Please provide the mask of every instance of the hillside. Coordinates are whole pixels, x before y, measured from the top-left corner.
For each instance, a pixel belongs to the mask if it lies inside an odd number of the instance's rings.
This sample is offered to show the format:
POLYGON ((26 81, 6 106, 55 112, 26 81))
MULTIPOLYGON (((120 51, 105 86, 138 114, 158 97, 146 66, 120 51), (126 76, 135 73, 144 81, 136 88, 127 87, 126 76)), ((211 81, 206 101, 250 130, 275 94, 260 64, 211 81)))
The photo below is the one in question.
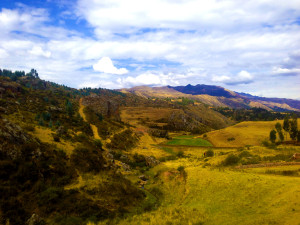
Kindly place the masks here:
MULTIPOLYGON (((28 74, 0 76, 0 224, 21 225, 25 224, 36 225, 47 224, 51 225, 136 224, 224 224, 225 219, 227 224, 297 224, 300 210, 298 187, 299 183, 299 159, 291 157, 300 150, 298 140, 292 140, 286 134, 283 142, 278 140, 274 143, 268 142, 270 132, 277 122, 284 124, 279 118, 291 115, 287 113, 273 112, 259 108, 237 110, 226 107, 218 100, 227 101, 225 96, 218 96, 184 94, 169 87, 156 88, 142 87, 119 91, 97 88, 75 89, 42 80, 36 75, 28 74), (215 107, 204 104, 204 100, 222 105, 215 107), (265 141, 267 147, 262 146, 261 141, 265 141)), ((238 97, 235 104, 242 100, 238 97)))
POLYGON ((253 96, 249 94, 241 93, 237 93, 218 86, 199 84, 194 86, 190 84, 186 86, 178 86, 174 87, 170 86, 164 87, 136 87, 128 89, 121 89, 122 92, 128 92, 136 94, 140 96, 149 98, 153 97, 160 98, 170 98, 176 101, 176 99, 183 98, 181 97, 192 99, 214 107, 227 107, 235 109, 240 109, 261 108, 265 109, 269 111, 296 111, 300 112, 300 101, 296 100, 279 98, 265 98, 261 97, 253 96))

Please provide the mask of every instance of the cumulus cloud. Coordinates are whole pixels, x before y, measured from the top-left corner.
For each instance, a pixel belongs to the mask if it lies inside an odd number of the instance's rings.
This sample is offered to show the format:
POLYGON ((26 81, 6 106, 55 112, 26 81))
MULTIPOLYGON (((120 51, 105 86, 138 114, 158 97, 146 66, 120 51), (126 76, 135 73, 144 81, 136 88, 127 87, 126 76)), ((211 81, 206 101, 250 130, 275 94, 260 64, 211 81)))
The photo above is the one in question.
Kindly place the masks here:
POLYGON ((30 54, 38 56, 42 56, 48 58, 51 56, 51 52, 49 51, 45 51, 41 48, 43 47, 38 46, 34 46, 29 52, 30 54))
POLYGON ((97 63, 93 65, 93 69, 98 72, 101 72, 109 74, 114 74, 121 75, 129 73, 127 72, 129 71, 125 68, 119 68, 119 69, 114 66, 112 60, 108 57, 102 57, 97 63))
POLYGON ((300 75, 300 69, 298 68, 290 68, 292 69, 284 68, 276 67, 273 69, 273 73, 274 75, 289 76, 295 76, 300 75))
POLYGON ((129 76, 125 78, 119 78, 117 81, 121 86, 126 87, 138 86, 142 85, 155 86, 177 85, 179 85, 179 82, 173 79, 173 74, 169 74, 155 73, 149 71, 145 72, 147 73, 141 74, 135 77, 131 76, 129 76))
POLYGON ((212 81, 217 82, 223 83, 229 85, 247 84, 252 83, 254 77, 249 72, 242 70, 244 71, 240 71, 236 76, 228 76, 224 75, 220 76, 213 76, 212 81))
MULTIPOLYGON (((237 89, 242 86, 248 90, 255 88, 267 90, 266 85, 273 81, 271 87, 281 95, 284 91, 279 84, 285 81, 285 85, 299 90, 299 85, 291 78, 299 72, 299 58, 300 40, 300 31, 299 27, 300 7, 298 0, 282 1, 260 1, 226 0, 222 1, 210 0, 188 0, 184 1, 158 0, 148 1, 130 0, 126 1, 118 0, 103 1, 79 0, 62 13, 63 17, 55 18, 51 15, 52 10, 22 6, 6 9, 4 5, 0 11, 0 68, 23 69, 37 68, 41 77, 78 88, 82 84, 93 87, 98 86, 113 88, 141 85, 178 85, 204 83, 210 84, 221 83, 237 89), (111 58, 116 63, 122 61, 122 66, 112 63, 111 58), (120 78, 110 74, 125 75, 120 78), (99 73, 102 77, 93 77, 99 73), (108 55, 110 58, 100 58, 108 55), (94 59, 100 59, 97 63, 94 59)), ((265 93, 275 93, 270 91, 265 93)))

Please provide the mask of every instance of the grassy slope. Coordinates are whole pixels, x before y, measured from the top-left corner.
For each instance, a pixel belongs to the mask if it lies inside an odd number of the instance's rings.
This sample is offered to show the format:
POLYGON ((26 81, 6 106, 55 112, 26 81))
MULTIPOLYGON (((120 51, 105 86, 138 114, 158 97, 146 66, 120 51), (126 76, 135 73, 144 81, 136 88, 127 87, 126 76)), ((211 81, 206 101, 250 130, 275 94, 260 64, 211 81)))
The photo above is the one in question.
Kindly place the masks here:
MULTIPOLYGON (((266 139, 268 140, 270 131, 272 130, 277 122, 283 123, 283 121, 252 121, 242 122, 232 126, 219 130, 214 131, 207 133, 207 138, 214 146, 219 147, 242 147, 246 145, 261 145, 261 142, 266 139), (235 140, 231 141, 226 140, 229 138, 235 138, 235 140)), ((298 121, 298 126, 300 125, 300 121, 298 121)))
POLYGON ((166 145, 175 145, 192 146, 212 146, 212 144, 206 140, 199 138, 178 138, 178 137, 166 143, 166 145))
MULTIPOLYGON (((203 167, 204 162, 201 156, 204 149, 197 149, 193 148, 193 151, 188 149, 185 153, 191 155, 188 157, 166 162, 152 169, 148 173, 149 176, 159 174, 160 179, 150 183, 144 188, 149 189, 155 185, 163 192, 164 196, 160 207, 156 210, 113 222, 117 224, 206 224, 210 225, 219 224, 299 224, 300 208, 300 194, 299 190, 300 182, 300 177, 280 176, 256 171, 260 169, 234 170, 225 168, 203 167), (180 166, 184 166, 187 175, 185 180, 176 169, 180 166)), ((223 158, 223 156, 217 156, 207 161, 213 164, 217 162, 219 157, 223 158)), ((295 170, 299 169, 299 166, 289 166, 295 170)), ((274 150, 269 150, 269 154, 275 154, 274 150)), ((218 154, 220 150, 213 150, 218 154)), ((252 151, 257 152, 257 148, 252 151)), ((284 166, 283 170, 288 170, 284 166)), ((99 223, 104 224, 107 222, 99 223)))

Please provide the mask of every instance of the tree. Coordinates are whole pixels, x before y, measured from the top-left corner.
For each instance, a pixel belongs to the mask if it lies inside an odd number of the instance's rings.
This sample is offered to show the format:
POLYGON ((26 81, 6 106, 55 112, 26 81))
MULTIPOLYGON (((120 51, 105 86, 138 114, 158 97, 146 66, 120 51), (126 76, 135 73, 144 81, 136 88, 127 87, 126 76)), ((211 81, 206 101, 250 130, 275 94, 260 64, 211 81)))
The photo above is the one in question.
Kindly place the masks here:
POLYGON ((67 114, 71 117, 74 113, 73 107, 71 102, 68 100, 66 100, 66 110, 67 114))
POLYGON ((287 115, 284 119, 283 126, 283 130, 285 131, 286 135, 286 141, 287 139, 287 133, 289 133, 290 127, 289 118, 287 115))
POLYGON ((25 75, 28 76, 36 78, 39 78, 37 71, 35 69, 31 69, 31 71, 25 75))
POLYGON ((297 136, 297 141, 300 142, 300 131, 298 129, 297 136))
POLYGON ((297 135, 298 131, 297 121, 297 117, 295 116, 293 116, 292 120, 290 122, 290 131, 289 131, 291 139, 294 140, 296 140, 297 135))
POLYGON ((278 121, 275 125, 275 128, 278 134, 279 138, 281 142, 284 140, 284 136, 282 131, 282 127, 280 123, 278 121))
POLYGON ((275 143, 276 139, 276 132, 274 129, 270 131, 270 141, 273 143, 275 143))

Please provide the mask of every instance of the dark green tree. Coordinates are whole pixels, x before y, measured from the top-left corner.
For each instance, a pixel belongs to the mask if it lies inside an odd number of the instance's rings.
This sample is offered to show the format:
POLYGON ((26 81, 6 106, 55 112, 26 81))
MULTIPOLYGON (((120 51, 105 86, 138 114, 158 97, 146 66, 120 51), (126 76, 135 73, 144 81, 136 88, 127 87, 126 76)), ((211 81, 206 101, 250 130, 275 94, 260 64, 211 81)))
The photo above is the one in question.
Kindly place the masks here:
POLYGON ((286 141, 287 139, 287 133, 289 133, 290 128, 289 117, 287 116, 285 116, 283 124, 283 130, 285 131, 286 137, 286 141))
POLYGON ((296 140, 298 132, 297 119, 296 115, 295 117, 294 115, 292 119, 290 122, 290 131, 289 131, 291 139, 294 140, 296 140))
POLYGON ((44 126, 44 122, 43 118, 40 118, 38 123, 40 126, 44 126))
POLYGON ((298 129, 297 137, 297 141, 300 142, 300 131, 298 129))
POLYGON ((270 141, 273 143, 275 143, 276 139, 276 132, 274 129, 270 131, 270 141))
POLYGON ((282 131, 282 127, 280 123, 278 121, 275 125, 275 128, 278 134, 279 138, 281 142, 284 140, 284 136, 282 131))
POLYGON ((74 113, 73 107, 72 103, 68 100, 66 100, 66 110, 67 114, 71 117, 74 113))

